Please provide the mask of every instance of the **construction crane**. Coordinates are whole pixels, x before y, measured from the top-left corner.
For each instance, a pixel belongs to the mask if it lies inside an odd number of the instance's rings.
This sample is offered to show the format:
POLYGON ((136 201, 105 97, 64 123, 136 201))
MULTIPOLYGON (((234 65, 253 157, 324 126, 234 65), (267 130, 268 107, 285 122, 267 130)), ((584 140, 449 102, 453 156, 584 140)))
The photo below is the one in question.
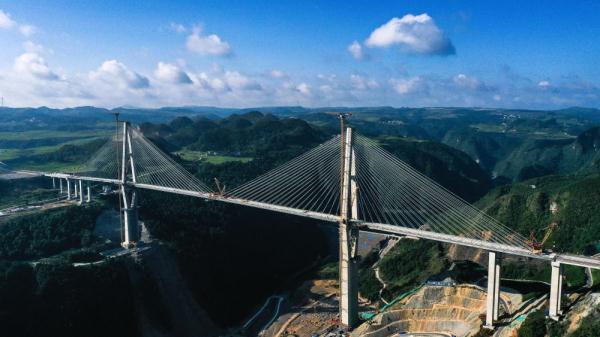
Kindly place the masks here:
POLYGON ((539 230, 538 231, 545 231, 544 236, 541 241, 537 241, 536 236, 537 231, 533 231, 532 231, 530 235, 530 239, 526 241, 527 245, 531 248, 534 253, 542 253, 544 245, 558 226, 557 222, 553 222, 546 227, 539 230))

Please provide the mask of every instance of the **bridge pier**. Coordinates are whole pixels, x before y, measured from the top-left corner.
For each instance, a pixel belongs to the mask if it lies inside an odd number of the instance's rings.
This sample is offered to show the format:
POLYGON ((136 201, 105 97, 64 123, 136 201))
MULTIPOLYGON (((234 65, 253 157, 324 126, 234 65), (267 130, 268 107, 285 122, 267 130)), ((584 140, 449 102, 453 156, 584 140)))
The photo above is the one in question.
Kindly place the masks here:
POLYGON ((486 319, 484 327, 488 329, 494 329, 494 322, 498 320, 499 315, 500 285, 500 259, 497 255, 498 253, 490 251, 488 255, 488 278, 486 304, 486 319))
POLYGON ((91 190, 89 182, 88 181, 86 185, 87 193, 86 202, 89 203, 91 202, 91 190))
POLYGON ((67 185, 67 200, 71 200, 71 184, 69 179, 66 179, 67 185))
POLYGON ((551 284, 550 288, 549 309, 549 317, 554 320, 558 321, 562 313, 561 309, 563 273, 563 269, 561 263, 553 261, 551 264, 551 284))
POLYGON ((352 233, 353 229, 348 229, 346 225, 342 225, 340 228, 340 263, 339 267, 340 279, 340 319, 342 324, 348 327, 353 327, 357 323, 358 315, 358 262, 356 258, 352 257, 351 248, 352 242, 358 240, 358 233, 352 233))
POLYGON ((62 182, 63 180, 59 178, 59 183, 60 193, 62 196, 63 192, 63 184, 62 182))
POLYGON ((84 201, 83 188, 83 184, 82 180, 80 180, 78 181, 79 195, 79 204, 82 205, 84 201))
POLYGON ((55 189, 56 189, 56 184, 55 179, 56 178, 52 177, 52 188, 55 189))

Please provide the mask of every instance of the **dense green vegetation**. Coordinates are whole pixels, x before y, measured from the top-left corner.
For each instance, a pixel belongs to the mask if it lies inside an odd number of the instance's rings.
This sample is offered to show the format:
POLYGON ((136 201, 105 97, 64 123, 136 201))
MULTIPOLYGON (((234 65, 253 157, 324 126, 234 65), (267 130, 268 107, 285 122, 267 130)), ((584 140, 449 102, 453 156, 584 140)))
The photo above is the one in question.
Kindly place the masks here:
POLYGON ((99 205, 80 207, 74 206, 58 209, 50 210, 28 216, 18 217, 10 220, 0 226, 0 259, 27 259, 43 257, 58 253, 67 249, 87 246, 93 241, 92 234, 96 219, 100 211, 99 205))
POLYGON ((386 137, 380 139, 380 143, 389 151, 400 159, 408 163, 417 170, 431 178, 443 186, 469 201, 474 201, 480 198, 488 191, 491 186, 491 181, 488 175, 469 156, 462 152, 440 143, 429 141, 415 141, 394 137, 386 137))
POLYGON ((518 331, 520 337, 544 337, 547 331, 546 326, 546 319, 543 311, 537 310, 529 314, 521 326, 518 331))
POLYGON ((568 337, 595 337, 600 335, 600 316, 597 312, 599 308, 597 307, 596 312, 586 317, 582 320, 579 328, 568 337))
POLYGON ((66 264, 40 264, 35 269, 25 264, 2 262, 0 266, 0 325, 2 325, 2 335, 14 337, 25 336, 53 337, 58 336, 95 336, 102 337, 109 336, 136 335, 137 331, 130 281, 124 264, 116 262, 94 267, 76 268, 66 264))
POLYGON ((386 298, 392 298, 399 294, 412 288, 417 285, 422 283, 432 276, 442 272, 445 267, 447 262, 440 244, 430 241, 405 239, 399 241, 393 248, 381 261, 379 265, 380 275, 389 285, 384 291, 386 298))
POLYGON ((600 176, 596 174, 581 176, 551 176, 530 180, 526 182, 497 188, 481 199, 478 205, 490 215, 528 237, 532 231, 540 241, 543 236, 546 228, 553 222, 557 224, 557 228, 547 243, 546 248, 561 251, 590 254, 596 253, 596 246, 600 239, 600 214, 597 210, 597 206, 600 199, 600 176), (553 213, 549 208, 554 205, 558 209, 553 213))
POLYGON ((5 180, 0 179, 0 209, 8 208, 16 206, 20 206, 38 202, 39 201, 57 197, 57 191, 50 190, 51 182, 44 178, 36 178, 32 179, 5 180))
POLYGON ((599 171, 600 159, 596 150, 600 142, 600 128, 594 127, 581 131, 573 136, 565 132, 558 132, 564 129, 557 127, 552 136, 541 134, 532 127, 531 133, 482 132, 466 129, 451 131, 445 136, 444 143, 466 152, 477 161, 489 172, 493 172, 497 179, 521 181, 536 177, 552 174, 588 173, 599 171))
MULTIPOLYGON (((41 147, 25 150, 20 150, 17 154, 13 153, 8 159, 4 158, 5 163, 14 169, 24 168, 32 170, 38 170, 50 172, 55 171, 71 171, 89 159, 91 155, 101 147, 106 142, 106 138, 97 138, 92 140, 86 139, 58 146, 46 147, 41 147)), ((0 160, 4 159, 0 154, 0 160)))

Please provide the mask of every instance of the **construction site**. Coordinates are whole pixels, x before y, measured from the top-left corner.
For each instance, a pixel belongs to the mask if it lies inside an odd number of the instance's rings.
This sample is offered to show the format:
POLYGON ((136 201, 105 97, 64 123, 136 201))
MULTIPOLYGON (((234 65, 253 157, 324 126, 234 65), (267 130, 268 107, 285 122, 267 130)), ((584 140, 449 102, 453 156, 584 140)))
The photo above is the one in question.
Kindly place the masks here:
MULTIPOLYGON (((276 308, 267 302, 260 312, 262 319, 253 321, 242 333, 249 336, 274 337, 302 337, 367 336, 372 337, 403 336, 460 337, 479 336, 518 337, 518 330, 529 314, 538 310, 547 313, 548 299, 547 284, 532 281, 506 280, 507 286, 500 287, 499 320, 494 330, 484 330, 486 310, 486 279, 481 278, 473 282, 458 283, 445 272, 434 280, 429 280, 387 302, 382 298, 378 301, 370 301, 359 295, 359 302, 361 321, 353 330, 347 330, 339 321, 339 281, 335 279, 314 279, 305 281, 299 287, 281 295, 276 308), (545 289, 541 292, 533 292, 535 288, 545 289)), ((600 294, 592 288, 593 281, 585 287, 565 294, 565 301, 569 303, 569 312, 563 319, 569 322, 569 330, 575 330, 583 317, 587 316, 592 308, 600 302, 600 294)), ((449 245, 446 251, 449 259, 454 261, 467 260, 483 265, 487 263, 487 254, 480 250, 449 245)), ((395 238, 371 237, 360 241, 361 254, 366 254, 371 250, 376 250, 380 259, 388 253, 399 240, 395 238)), ((378 262, 372 266, 378 273, 378 262)), ((377 272, 378 280, 385 283, 377 272)), ((551 235, 545 234, 544 241, 551 235)))

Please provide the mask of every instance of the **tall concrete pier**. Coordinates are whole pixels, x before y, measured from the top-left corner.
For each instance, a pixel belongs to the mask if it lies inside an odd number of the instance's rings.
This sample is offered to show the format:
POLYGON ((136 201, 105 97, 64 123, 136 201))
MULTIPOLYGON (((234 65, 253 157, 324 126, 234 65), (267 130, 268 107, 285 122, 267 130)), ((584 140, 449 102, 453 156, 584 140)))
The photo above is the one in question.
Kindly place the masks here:
POLYGON ((486 315, 485 328, 490 329, 494 329, 494 322, 498 320, 499 315, 500 285, 500 260, 496 252, 488 252, 488 272, 487 283, 486 315))
POLYGON ((562 314, 561 309, 562 285, 563 279, 563 271, 562 264, 558 262, 554 261, 551 264, 551 284, 550 288, 549 309, 549 317, 554 320, 558 320, 562 314))

